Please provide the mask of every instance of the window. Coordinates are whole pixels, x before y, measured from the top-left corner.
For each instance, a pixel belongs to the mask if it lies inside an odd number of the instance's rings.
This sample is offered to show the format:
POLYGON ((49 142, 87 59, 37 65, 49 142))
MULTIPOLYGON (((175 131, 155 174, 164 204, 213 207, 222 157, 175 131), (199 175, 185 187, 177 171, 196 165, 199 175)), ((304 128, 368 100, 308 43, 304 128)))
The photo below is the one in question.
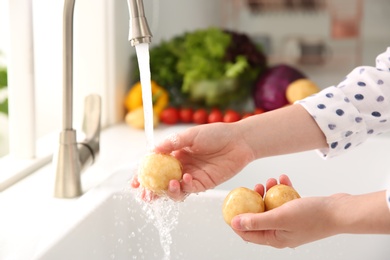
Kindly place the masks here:
POLYGON ((8 104, 7 81, 7 70, 6 55, 8 47, 7 45, 9 32, 8 29, 8 2, 5 0, 0 0, 0 157, 1 157, 8 153, 8 104))
MULTIPOLYGON (((8 9, 10 43, 7 51, 9 111, 9 154, 0 158, 0 191, 24 177, 43 165, 49 163, 58 143, 62 120, 62 27, 63 1, 41 0, 36 1, 26 0, 14 1, 0 0, 0 11, 5 13, 8 9)), ((102 124, 103 128, 119 122, 123 119, 123 99, 125 91, 129 87, 130 57, 135 51, 127 41, 128 33, 128 10, 126 1, 118 1, 96 0, 92 5, 90 1, 76 1, 74 20, 74 67, 73 109, 74 127, 77 131, 81 127, 85 95, 96 93, 101 96, 103 105, 102 124)), ((6 19, 2 14, 0 19, 6 19)), ((0 127, 5 128, 1 122, 0 127)))

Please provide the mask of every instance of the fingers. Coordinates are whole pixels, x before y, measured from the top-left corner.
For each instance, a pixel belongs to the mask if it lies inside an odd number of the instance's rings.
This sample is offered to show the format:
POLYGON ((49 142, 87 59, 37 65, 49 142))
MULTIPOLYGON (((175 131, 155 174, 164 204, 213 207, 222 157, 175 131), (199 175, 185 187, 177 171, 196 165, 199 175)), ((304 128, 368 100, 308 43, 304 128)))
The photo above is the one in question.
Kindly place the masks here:
POLYGON ((160 143, 153 149, 157 153, 163 153, 167 154, 183 149, 189 149, 193 146, 194 142, 194 141, 201 131, 202 128, 203 130, 204 125, 201 125, 189 128, 182 132, 178 133, 174 133, 169 135, 160 143))
POLYGON ((185 191, 184 187, 189 186, 187 185, 192 185, 192 176, 188 174, 184 174, 181 182, 180 182, 176 180, 172 180, 170 181, 168 189, 167 194, 168 197, 175 201, 182 201, 187 197, 189 193, 185 191))
POLYGON ((263 197, 265 193, 265 190, 264 185, 260 184, 258 184, 254 186, 256 187, 253 189, 263 197))
POLYGON ((141 192, 141 196, 142 200, 147 201, 145 202, 150 202, 154 201, 159 198, 159 196, 151 191, 144 188, 142 188, 141 192))
POLYGON ((193 141, 194 135, 195 137, 197 132, 195 126, 194 129, 190 128, 183 132, 179 133, 174 133, 169 135, 160 143, 153 150, 157 153, 163 153, 168 154, 173 152, 174 151, 186 148, 191 146, 193 141))
POLYGON ((278 184, 278 182, 275 178, 271 178, 267 180, 266 183, 266 190, 268 190, 272 187, 278 184))
POLYGON ((137 174, 133 175, 133 176, 130 182, 131 187, 136 189, 136 187, 137 189, 140 185, 138 178, 138 175, 137 174))
POLYGON ((282 184, 289 186, 293 187, 291 186, 293 186, 291 181, 287 175, 283 174, 279 177, 279 182, 282 184))
POLYGON ((180 148, 180 135, 177 133, 175 133, 170 135, 166 138, 154 148, 154 152, 168 154, 180 148))
MULTIPOLYGON (((287 175, 283 174, 279 176, 279 183, 282 184, 293 187, 292 183, 290 179, 287 175)), ((266 185, 266 190, 268 190, 272 187, 278 184, 278 182, 275 178, 271 178, 267 180, 266 185)))
MULTIPOLYGON (((168 189, 165 195, 175 201, 182 201, 191 193, 195 191, 195 187, 192 176, 189 174, 184 174, 181 182, 172 179, 169 183, 168 189)), ((141 199, 145 201, 150 202, 161 197, 151 191, 141 187, 136 174, 135 174, 130 183, 132 188, 136 189, 141 188, 142 189, 140 195, 141 199)))

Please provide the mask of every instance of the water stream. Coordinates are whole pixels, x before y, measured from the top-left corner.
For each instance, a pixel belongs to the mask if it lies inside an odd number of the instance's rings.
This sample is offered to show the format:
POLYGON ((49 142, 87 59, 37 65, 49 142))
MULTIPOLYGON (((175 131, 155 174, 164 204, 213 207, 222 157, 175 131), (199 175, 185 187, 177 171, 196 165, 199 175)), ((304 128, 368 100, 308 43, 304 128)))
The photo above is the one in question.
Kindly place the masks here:
POLYGON ((152 98, 151 77, 150 66, 149 47, 149 43, 143 43, 135 46, 138 63, 139 68, 140 72, 140 80, 142 88, 142 95, 144 114, 144 126, 147 142, 147 149, 152 150, 154 146, 154 138, 153 127, 154 129, 153 120, 153 107, 152 98))
MULTIPOLYGON (((152 222, 158 231, 160 236, 160 242, 164 252, 164 256, 163 260, 170 260, 170 255, 172 240, 171 231, 177 226, 178 218, 178 204, 168 199, 161 198, 150 203, 140 200, 139 202, 143 205, 142 207, 149 221, 152 222)), ((143 44, 135 45, 140 73, 140 78, 142 89, 142 94, 144 114, 144 126, 147 142, 147 148, 150 152, 154 147, 154 141, 153 110, 150 65, 149 48, 149 44, 145 43, 143 44)))

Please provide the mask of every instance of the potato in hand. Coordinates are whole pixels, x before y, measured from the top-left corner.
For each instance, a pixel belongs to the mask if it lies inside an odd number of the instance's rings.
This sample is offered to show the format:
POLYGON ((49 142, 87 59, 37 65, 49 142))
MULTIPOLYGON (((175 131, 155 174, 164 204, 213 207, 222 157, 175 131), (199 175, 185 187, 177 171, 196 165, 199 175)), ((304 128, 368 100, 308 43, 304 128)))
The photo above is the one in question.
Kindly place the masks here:
POLYGON ((168 189, 169 184, 170 180, 181 180, 182 176, 182 167, 180 162, 174 157, 168 154, 164 154, 152 153, 144 157, 139 166, 138 173, 138 178, 141 186, 159 195, 163 195, 168 189))
POLYGON ((264 199, 265 209, 266 211, 271 210, 278 207, 291 200, 300 198, 300 196, 297 192, 293 187, 282 184, 278 184, 270 188, 266 193, 264 199))
POLYGON ((230 225, 233 218, 237 215, 245 213, 259 213, 264 212, 264 202, 261 195, 255 191, 244 187, 240 187, 231 191, 226 197, 223 204, 222 210, 224 219, 226 223, 230 225))

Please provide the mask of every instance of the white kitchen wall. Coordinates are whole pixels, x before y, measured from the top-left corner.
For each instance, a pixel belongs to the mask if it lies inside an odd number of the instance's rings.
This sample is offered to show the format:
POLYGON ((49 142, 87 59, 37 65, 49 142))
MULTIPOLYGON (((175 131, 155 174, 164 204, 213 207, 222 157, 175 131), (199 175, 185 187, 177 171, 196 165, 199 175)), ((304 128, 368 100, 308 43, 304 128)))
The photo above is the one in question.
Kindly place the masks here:
MULTIPOLYGON (((108 125, 120 121, 123 115, 122 101, 125 90, 129 87, 128 79, 130 75, 130 56, 134 54, 134 49, 127 43, 128 23, 128 12, 126 0, 77 0, 75 10, 75 99, 74 120, 77 124, 81 124, 81 119, 84 96, 91 92, 95 92, 103 95, 103 124, 108 125)), ((61 124, 62 58, 62 15, 63 1, 41 0, 34 0, 35 68, 36 72, 38 137, 54 130, 59 130, 61 124)), ((227 20, 223 20, 228 0, 144 0, 145 11, 153 34, 152 43, 156 44, 163 40, 193 29, 211 26, 224 26, 227 20)), ((286 35, 296 33, 300 30, 309 33, 313 32, 325 36, 329 31, 329 17, 325 14, 313 15, 309 14, 297 16, 289 14, 281 15, 272 15, 268 14, 254 18, 244 11, 239 14, 240 18, 239 30, 254 34, 261 33, 266 34, 277 40, 286 35)), ((390 34, 387 28, 390 23, 390 0, 366 0, 362 30, 365 38, 376 44, 368 43, 364 45, 364 61, 374 61, 373 56, 384 50, 385 46, 390 45, 390 34)))
MULTIPOLYGON (((134 50, 128 42, 128 9, 126 0, 76 0, 75 12, 74 35, 74 118, 75 126, 81 125, 84 97, 90 93, 97 93, 103 96, 103 127, 115 123, 123 119, 123 101, 125 90, 129 88, 130 68, 130 57, 134 54, 134 50)), ((60 130, 62 113, 62 19, 63 1, 41 0, 34 0, 34 43, 35 53, 37 130, 38 138, 50 132, 60 130)), ((163 39, 167 39, 186 30, 213 25, 218 25, 219 17, 219 8, 218 1, 200 0, 144 0, 146 14, 154 35, 153 42, 158 43, 163 39)))
MULTIPOLYGON (((292 13, 280 12, 269 12, 258 15, 254 15, 247 8, 243 8, 240 12, 238 21, 230 25, 236 29, 241 30, 254 35, 259 34, 268 35, 273 41, 273 49, 277 52, 281 52, 283 47, 283 42, 287 37, 300 35, 313 36, 326 38, 330 38, 330 16, 328 12, 303 13, 301 12, 292 13)), ((365 53, 369 52, 363 60, 367 62, 367 58, 371 59, 372 52, 378 52, 383 51, 383 45, 390 44, 390 31, 385 28, 390 24, 390 0, 364 0, 362 24, 361 29, 363 38, 367 43, 365 53), (383 43, 372 51, 373 47, 369 44, 373 41, 377 43, 383 43)))
MULTIPOLYGON (((127 87, 130 68, 130 56, 133 49, 128 43, 127 39, 128 27, 128 10, 126 0, 77 0, 75 5, 74 24, 74 121, 76 127, 81 125, 83 110, 84 97, 92 92, 102 95, 103 108, 102 123, 106 126, 117 122, 122 119, 122 98, 127 87)), ((62 25, 63 1, 41 0, 34 0, 34 47, 35 51, 36 95, 37 132, 38 138, 50 132, 60 130, 62 115, 62 25)))
MULTIPOLYGON (((385 51, 390 44, 390 32, 387 28, 390 23, 390 0, 363 0, 363 16, 361 22, 361 31, 362 39, 360 42, 356 39, 344 40, 335 40, 331 38, 331 18, 329 12, 324 11, 318 12, 266 12, 255 15, 250 12, 248 8, 243 7, 238 11, 237 18, 233 20, 227 25, 234 29, 243 31, 254 36, 265 36, 271 38, 271 49, 273 57, 277 56, 276 62, 290 62, 295 66, 292 55, 286 48, 288 39, 305 36, 321 38, 329 44, 331 60, 322 66, 307 66, 303 68, 306 74, 316 82, 323 88, 336 84, 355 67, 361 65, 374 65, 376 56, 385 51), (362 49, 361 56, 357 55, 360 47, 362 49)), ((225 2, 231 2, 234 0, 225 0, 225 2)), ((241 0, 243 4, 246 0, 241 0)))
MULTIPOLYGON (((8 49, 8 41, 9 27, 8 7, 8 0, 0 0, 0 52, 6 52, 8 49)), ((0 60, 0 65, 2 64, 2 60, 0 60)))
POLYGON ((220 6, 224 4, 224 0, 144 0, 145 11, 153 34, 152 42, 157 43, 164 39, 167 40, 178 34, 180 34, 186 31, 191 31, 198 28, 204 28, 210 26, 221 26, 221 16, 223 8, 220 6))

